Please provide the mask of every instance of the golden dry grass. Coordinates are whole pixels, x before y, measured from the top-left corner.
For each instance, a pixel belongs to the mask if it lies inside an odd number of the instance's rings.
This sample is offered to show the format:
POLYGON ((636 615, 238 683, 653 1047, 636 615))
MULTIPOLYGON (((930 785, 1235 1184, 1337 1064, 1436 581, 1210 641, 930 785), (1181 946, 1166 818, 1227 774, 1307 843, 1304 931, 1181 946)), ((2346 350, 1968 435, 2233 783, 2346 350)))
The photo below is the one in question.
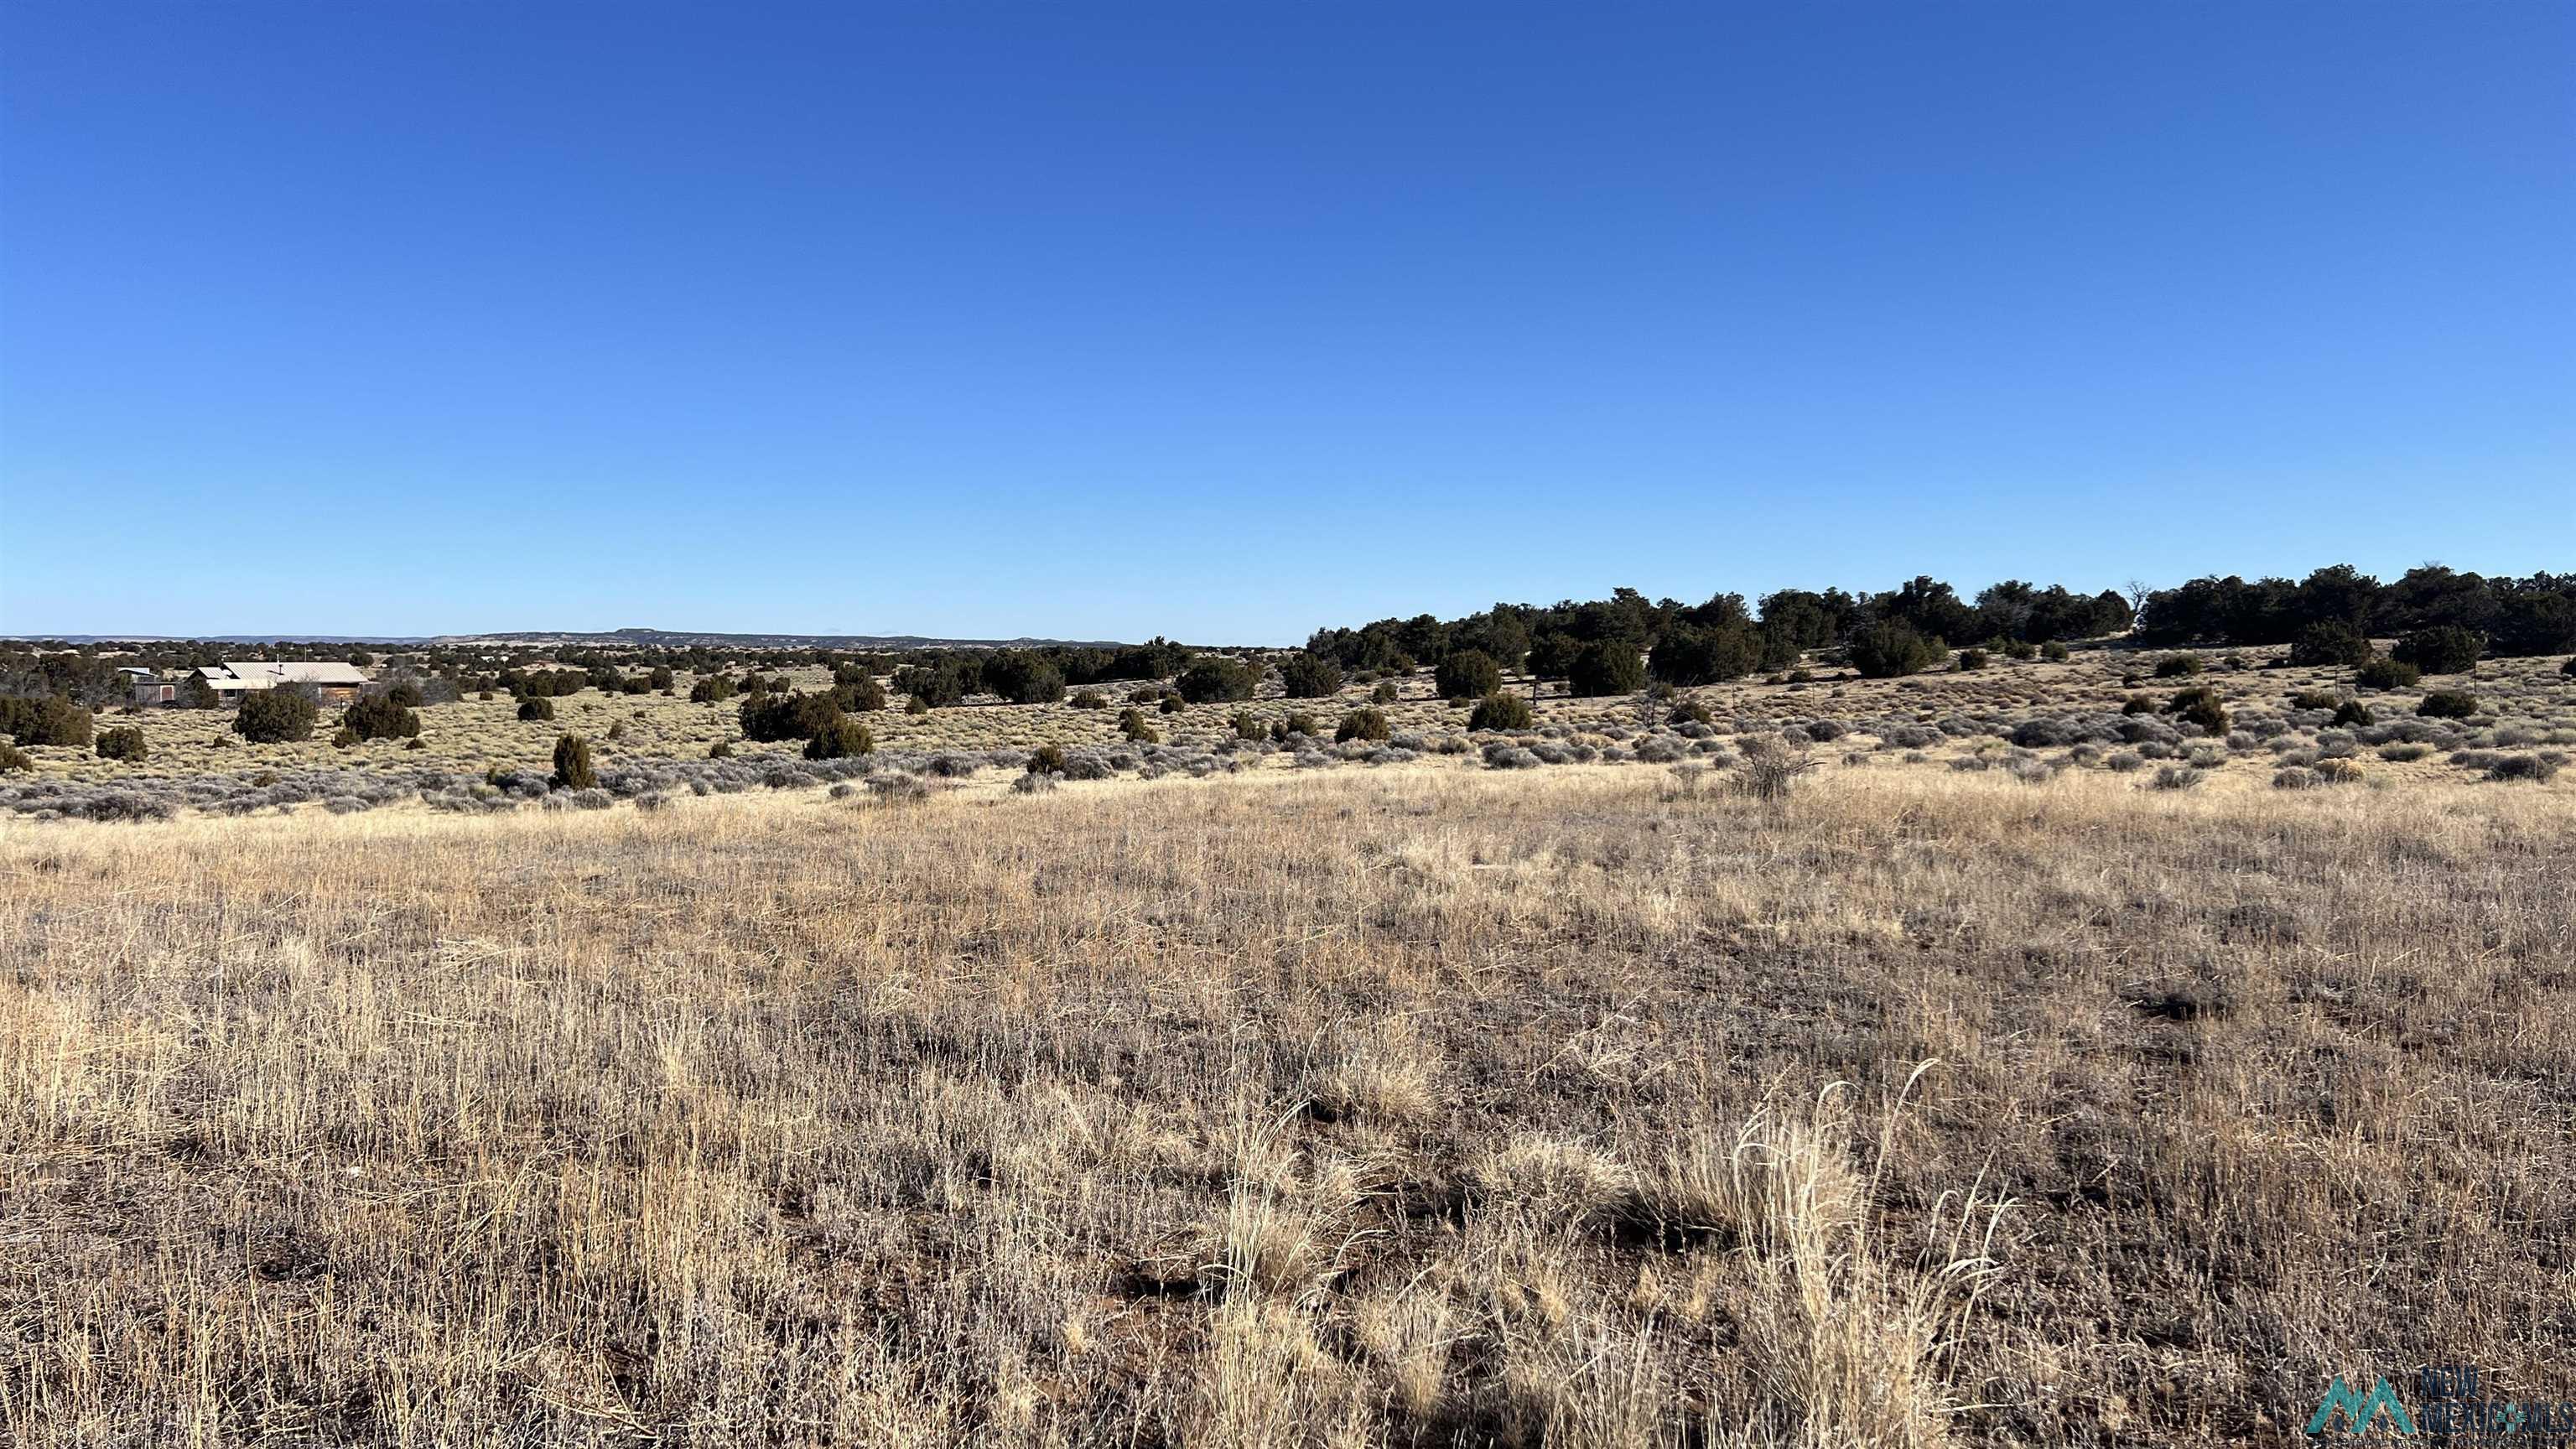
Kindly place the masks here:
POLYGON ((1774 805, 1640 768, 1491 772, 1422 765, 1101 784, 1030 797, 975 790, 894 806, 809 792, 678 800, 660 812, 304 815, 136 826, 0 823, 0 1437, 24 1444, 400 1443, 1925 1445, 2291 1442, 2327 1378, 2465 1360, 2526 1397, 2563 1397, 2576 1320, 2574 804, 2564 787, 2158 793, 2083 771, 2032 785, 1944 771, 1836 767, 1774 805))

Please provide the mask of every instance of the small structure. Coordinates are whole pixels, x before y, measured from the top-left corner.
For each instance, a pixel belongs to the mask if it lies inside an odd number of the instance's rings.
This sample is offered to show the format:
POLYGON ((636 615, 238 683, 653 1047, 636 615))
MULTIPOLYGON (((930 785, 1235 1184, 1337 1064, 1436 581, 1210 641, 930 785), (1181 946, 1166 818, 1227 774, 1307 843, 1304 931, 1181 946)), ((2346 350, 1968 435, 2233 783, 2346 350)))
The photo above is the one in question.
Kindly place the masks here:
MULTIPOLYGON (((219 705, 237 706, 247 694, 290 685, 306 687, 324 702, 354 703, 369 677, 356 666, 336 661, 228 661, 193 671, 205 681, 219 705)), ((134 701, 139 704, 177 702, 182 679, 137 683, 134 701), (147 689, 155 692, 151 698, 144 697, 147 689)))

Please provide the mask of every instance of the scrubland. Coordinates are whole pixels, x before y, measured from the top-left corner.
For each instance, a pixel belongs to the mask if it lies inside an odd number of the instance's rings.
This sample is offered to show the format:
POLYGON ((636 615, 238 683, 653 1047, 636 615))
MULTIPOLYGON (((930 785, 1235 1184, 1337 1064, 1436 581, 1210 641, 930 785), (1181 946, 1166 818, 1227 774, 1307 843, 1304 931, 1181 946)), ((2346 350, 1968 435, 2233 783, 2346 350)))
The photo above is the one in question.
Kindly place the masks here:
MULTIPOLYGON (((2575 781, 2491 783, 2479 769, 2348 748, 2363 776, 2340 788, 2269 789, 2285 754, 2340 746, 2316 718, 2234 744, 2185 788, 2078 756, 2118 682, 2035 711, 2077 723, 2078 744, 2011 744, 2030 703, 1962 698, 2013 674, 1772 692, 1694 734, 1599 701, 1541 709, 1548 768, 1486 768, 1493 751, 1286 749, 1018 794, 991 768, 899 789, 670 792, 654 809, 271 811, 130 824, 0 817, 0 1429, 11 1443, 1860 1445, 2295 1443, 2327 1380, 2475 1362, 2502 1393, 2567 1398, 2576 1323, 2575 781), (1932 729, 1922 747, 1808 729, 1833 716, 1932 729), (1778 790, 1750 790, 1788 722, 1806 741, 1778 790)), ((2534 683, 2528 715, 2443 728, 2545 737, 2564 698, 2534 683)), ((1399 731, 1431 733, 1440 705, 1409 701, 1399 731)))

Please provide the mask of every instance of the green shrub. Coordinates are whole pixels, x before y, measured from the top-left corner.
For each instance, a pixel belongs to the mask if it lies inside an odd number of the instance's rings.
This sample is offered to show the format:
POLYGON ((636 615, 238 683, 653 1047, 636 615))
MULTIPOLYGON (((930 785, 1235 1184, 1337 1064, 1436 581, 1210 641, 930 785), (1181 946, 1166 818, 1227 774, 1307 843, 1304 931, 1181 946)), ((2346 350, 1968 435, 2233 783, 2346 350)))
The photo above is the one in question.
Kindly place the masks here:
POLYGON ((1109 703, 1108 699, 1097 690, 1085 689, 1071 698, 1070 703, 1072 708, 1084 710, 1105 710, 1109 703))
POLYGON ((1026 766, 1026 772, 1032 774, 1063 775, 1066 769, 1066 760, 1062 749, 1057 745, 1051 743, 1039 746, 1029 757, 1026 766))
POLYGON ((1469 718, 1468 727, 1470 731, 1524 730, 1532 726, 1532 713, 1529 703, 1517 694, 1494 692, 1479 700, 1469 718))
POLYGON ((1685 700, 1674 707, 1666 719, 1668 723, 1677 724, 1692 722, 1704 725, 1714 724, 1714 716, 1705 704, 1697 700, 1685 700))
POLYGON ((2357 700, 2344 700, 2338 704, 2330 722, 2337 727, 2367 726, 2375 723, 2374 714, 2357 700))
POLYGON ((2355 682, 2359 687, 2375 690, 2403 689, 2416 687, 2421 681, 2421 670, 2413 664, 2386 657, 2376 657, 2355 668, 2355 682))
POLYGON ((334 748, 345 749, 353 747, 360 742, 359 737, 353 729, 344 724, 336 728, 329 742, 334 748))
POLYGON ((1388 720, 1382 711, 1374 708, 1361 708, 1345 714, 1338 723, 1335 734, 1336 742, 1366 741, 1381 742, 1389 739, 1391 732, 1388 720))
POLYGON ((2576 678, 2576 656, 2573 656, 2563 663, 2559 671, 2564 677, 2576 678))
POLYGON ((2066 662, 2070 656, 2067 646, 2061 642, 2052 640, 2040 646, 2039 652, 2042 659, 2049 662, 2066 662))
POLYGON ((345 710, 340 724, 359 740, 417 738, 421 731, 421 722, 416 712, 399 704, 388 694, 359 699, 345 710))
POLYGON ((1852 666, 1865 678, 1889 678, 1916 674, 1939 662, 1948 650, 1939 639, 1927 638, 1903 622, 1884 620, 1866 626, 1854 635, 1846 651, 1852 666))
POLYGON ((688 697, 693 703, 720 703, 731 699, 736 693, 735 682, 727 675, 713 675, 695 680, 688 697))
POLYGON ((2006 638, 1999 646, 2001 652, 2009 658, 2019 661, 2027 661, 2035 657, 2038 652, 2037 647, 2028 641, 2018 638, 2006 638))
POLYGON ((91 743, 95 714, 64 695, 29 698, 0 697, 0 734, 11 736, 21 746, 86 746, 91 743))
POLYGON ((1062 671, 1050 660, 1029 650, 999 650, 985 660, 982 667, 982 680, 985 688, 1014 704, 1054 703, 1063 699, 1066 687, 1062 671))
POLYGON ((139 727, 118 727, 99 731, 96 738, 96 753, 100 758, 138 763, 148 759, 149 747, 143 732, 139 727))
POLYGON ((2220 693, 2212 686, 2200 685, 2176 692, 2167 703, 2165 711, 2199 727, 2212 736, 2225 735, 2231 724, 2220 693))
POLYGON ((926 698, 918 694, 913 694, 908 697, 905 713, 910 716, 924 716, 932 712, 932 706, 926 698))
POLYGON ((1973 647, 1960 650, 1954 658, 1954 672, 1968 672, 1985 669, 1989 662, 1988 654, 1982 649, 1973 647))
POLYGON ((1268 737, 1269 730, 1250 710, 1240 710, 1231 718, 1231 728, 1238 738, 1248 740, 1258 740, 1268 737))
POLYGON ((1372 703, 1383 705, 1397 703, 1400 699, 1400 690, 1392 680, 1377 683, 1371 693, 1372 703))
POLYGON ((1312 653, 1298 653, 1284 660, 1280 666, 1283 689, 1287 698, 1326 698, 1338 693, 1344 682, 1342 669, 1331 660, 1312 653))
POLYGON ((34 759, 10 742, 0 741, 0 773, 33 771, 34 759))
POLYGON ((574 790, 596 788, 598 783, 592 760, 591 748, 587 740, 577 735, 565 735, 560 737, 554 749, 551 782, 555 789, 574 790))
POLYGON ((1179 714, 1185 707, 1183 701, 1176 694, 1166 694, 1159 701, 1157 707, 1159 713, 1166 715, 1179 714))
POLYGON ((1500 665, 1493 657, 1481 651, 1470 649, 1451 654, 1436 669, 1434 679, 1437 696, 1444 700, 1474 699, 1499 691, 1502 681, 1500 665))
POLYGON ((708 759, 720 759, 731 758, 734 753, 732 745, 729 741, 719 740, 710 746, 708 753, 708 759))
POLYGON ((1174 685, 1182 698, 1192 704, 1247 700, 1253 697, 1258 684, 1258 674, 1240 661, 1228 658, 1201 658, 1180 673, 1174 685))
POLYGON ((2454 690, 2438 690, 2427 693, 2419 703, 2416 713, 2421 717, 2436 718, 2467 718, 2480 713, 2480 702, 2473 694, 2454 690))
POLYGON ((1567 674, 1570 693, 1578 697, 1597 697, 1628 694, 1641 690, 1647 681, 1644 659, 1632 640, 1612 639, 1589 642, 1576 654, 1567 674))
POLYGON ((673 670, 667 666, 657 666, 650 670, 648 677, 648 688, 654 691, 667 691, 673 689, 675 682, 675 675, 673 670))
POLYGON ((1145 743, 1159 742, 1160 736, 1137 708, 1130 707, 1122 711, 1117 723, 1121 733, 1129 740, 1145 743))
POLYGON ((1309 738, 1320 738, 1320 726, 1310 714, 1292 712, 1284 719, 1273 726, 1271 733, 1274 740, 1283 740, 1292 735, 1303 735, 1309 738))
POLYGON ((552 721, 556 715, 552 700, 544 696, 531 696, 521 700, 517 710, 517 718, 524 722, 552 721))
POLYGON ((863 724, 845 715, 838 715, 822 725, 808 741, 803 754, 808 759, 820 760, 861 757, 874 751, 872 735, 863 724))
POLYGON ((2157 661, 2152 671, 2155 678, 2161 679, 2196 676, 2204 671, 2204 663, 2196 653, 2179 653, 2164 656, 2157 661))
POLYGON ((830 695, 838 707, 847 712, 861 713, 883 711, 887 705, 887 695, 883 685, 872 676, 862 673, 856 679, 836 684, 830 695))
POLYGON ((2307 690, 2293 693, 2289 698, 2289 706, 2294 710, 2317 710, 2334 709, 2341 701, 2337 695, 2321 691, 2307 690))
POLYGON ((785 694, 748 696, 737 712, 743 735, 752 741, 771 742, 812 738, 844 717, 839 703, 829 694, 785 694))
POLYGON ((2458 674, 2470 671, 2484 652, 2487 642, 2484 635, 2454 626, 2438 626, 2416 631, 2403 637, 2392 650, 2392 658, 2414 665, 2425 674, 2436 675, 2458 674))
POLYGON ((233 730, 253 743, 273 743, 308 740, 318 719, 319 707, 312 697, 299 688, 281 687, 249 693, 236 713, 233 730))
POLYGON ((2290 651, 2289 662, 2298 667, 2358 667, 2370 659, 2373 651, 2368 639, 2356 629, 2345 623, 2327 621, 2311 625, 2299 634, 2290 651))

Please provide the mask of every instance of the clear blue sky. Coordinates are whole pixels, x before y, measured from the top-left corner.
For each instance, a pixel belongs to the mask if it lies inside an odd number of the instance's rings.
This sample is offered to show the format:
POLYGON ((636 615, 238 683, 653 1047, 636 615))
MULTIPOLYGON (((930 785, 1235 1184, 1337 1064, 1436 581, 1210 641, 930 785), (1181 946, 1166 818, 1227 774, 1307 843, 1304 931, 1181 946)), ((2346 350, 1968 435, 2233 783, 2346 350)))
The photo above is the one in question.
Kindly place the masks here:
POLYGON ((379 633, 620 626, 1292 642, 1319 624, 1639 588, 1651 595, 2022 576, 2084 587, 2353 562, 2389 576, 2427 558, 2490 572, 2576 567, 2576 6, 2559 3, 1456 5, 135 4, 19 0, 0 9, 0 631, 379 633))

